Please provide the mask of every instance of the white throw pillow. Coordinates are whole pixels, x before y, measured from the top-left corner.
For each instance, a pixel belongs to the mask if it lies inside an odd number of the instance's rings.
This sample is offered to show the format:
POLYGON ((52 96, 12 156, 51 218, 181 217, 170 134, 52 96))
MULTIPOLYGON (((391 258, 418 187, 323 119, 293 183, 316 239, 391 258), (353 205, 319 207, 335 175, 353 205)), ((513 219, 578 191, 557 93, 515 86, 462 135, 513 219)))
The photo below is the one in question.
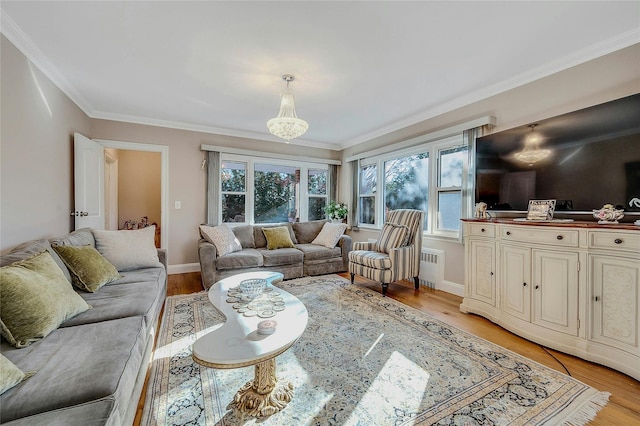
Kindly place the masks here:
POLYGON ((155 267, 162 266, 159 260, 154 240, 155 234, 155 225, 136 230, 121 230, 117 231, 97 230, 93 230, 94 236, 96 243, 96 249, 120 271, 124 271, 148 267, 155 267))
POLYGON ((324 246, 328 248, 334 248, 344 233, 347 227, 347 224, 336 224, 327 222, 323 226, 321 230, 314 240, 310 243, 324 246))
POLYGON ((242 246, 230 227, 224 223, 213 227, 205 225, 201 225, 200 228, 201 233, 206 240, 215 245, 217 251, 219 256, 242 250, 242 246))

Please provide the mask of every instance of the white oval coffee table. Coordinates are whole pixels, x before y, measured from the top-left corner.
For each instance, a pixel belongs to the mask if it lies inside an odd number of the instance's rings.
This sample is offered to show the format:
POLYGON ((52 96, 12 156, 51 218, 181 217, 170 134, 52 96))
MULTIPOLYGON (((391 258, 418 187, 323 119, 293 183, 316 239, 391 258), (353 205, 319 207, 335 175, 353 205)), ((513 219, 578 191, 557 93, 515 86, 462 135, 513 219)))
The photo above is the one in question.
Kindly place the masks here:
POLYGON ((254 379, 246 383, 235 395, 228 407, 239 411, 242 416, 263 417, 271 415, 283 409, 293 397, 293 385, 289 382, 277 379, 275 357, 286 351, 296 342, 306 329, 308 314, 306 307, 294 296, 281 289, 271 286, 283 279, 283 274, 275 272, 262 271, 241 274, 226 278, 214 284, 209 291, 208 296, 211 302, 226 318, 226 322, 220 327, 197 339, 192 346, 192 357, 198 363, 207 367, 223 369, 236 368, 255 365, 254 379), (278 292, 284 303, 284 310, 276 312, 274 316, 266 318, 256 315, 246 316, 234 308, 234 303, 227 303, 229 289, 237 287, 243 279, 261 278, 266 279, 268 288, 272 288, 271 292, 278 292), (268 336, 257 333, 257 324, 266 319, 277 321, 276 331, 268 336))

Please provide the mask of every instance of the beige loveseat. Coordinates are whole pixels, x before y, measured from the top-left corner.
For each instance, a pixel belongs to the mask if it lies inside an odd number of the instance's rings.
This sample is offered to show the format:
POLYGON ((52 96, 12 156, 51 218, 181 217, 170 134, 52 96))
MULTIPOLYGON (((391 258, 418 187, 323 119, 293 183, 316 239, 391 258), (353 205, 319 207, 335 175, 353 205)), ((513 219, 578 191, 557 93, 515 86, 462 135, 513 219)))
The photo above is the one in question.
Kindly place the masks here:
POLYGON ((352 240, 350 236, 342 234, 334 247, 312 243, 328 221, 319 220, 306 222, 263 225, 240 225, 231 228, 242 249, 221 256, 215 244, 204 238, 202 227, 200 231, 199 256, 203 286, 206 290, 221 279, 240 273, 263 270, 281 272, 286 280, 309 275, 320 275, 348 271, 348 254, 352 248, 352 240), (293 247, 269 249, 263 230, 277 227, 287 227, 293 247))

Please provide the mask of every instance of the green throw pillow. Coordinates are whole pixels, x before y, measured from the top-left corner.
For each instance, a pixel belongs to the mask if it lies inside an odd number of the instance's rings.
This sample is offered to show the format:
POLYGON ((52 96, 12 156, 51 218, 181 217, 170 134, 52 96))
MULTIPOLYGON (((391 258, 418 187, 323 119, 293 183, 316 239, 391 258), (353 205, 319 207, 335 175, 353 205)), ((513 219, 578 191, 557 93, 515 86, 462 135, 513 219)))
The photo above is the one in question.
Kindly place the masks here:
POLYGON ((45 251, 25 260, 0 268, 0 301, 1 305, 0 318, 1 333, 10 344, 18 348, 27 346, 32 342, 42 339, 58 327, 61 323, 74 316, 91 308, 73 289, 61 270, 49 253, 45 251))
POLYGON ((264 234, 267 241, 267 248, 270 250, 281 248, 296 248, 292 241, 290 235, 288 228, 285 226, 280 227, 262 228, 264 234))
POLYGON ((53 248, 63 261, 70 271, 72 276, 72 282, 76 287, 90 292, 94 292, 104 285, 118 279, 120 276, 116 268, 90 244, 85 246, 53 246, 53 248))
POLYGON ((8 359, 4 355, 0 354, 0 394, 1 394, 10 389, 29 377, 31 377, 35 372, 24 373, 8 359))

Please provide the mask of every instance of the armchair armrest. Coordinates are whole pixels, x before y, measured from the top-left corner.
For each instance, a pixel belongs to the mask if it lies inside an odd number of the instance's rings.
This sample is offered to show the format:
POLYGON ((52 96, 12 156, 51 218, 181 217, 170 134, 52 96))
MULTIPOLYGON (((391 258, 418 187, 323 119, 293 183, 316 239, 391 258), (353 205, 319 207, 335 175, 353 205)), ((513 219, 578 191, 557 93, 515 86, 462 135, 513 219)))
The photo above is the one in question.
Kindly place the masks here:
POLYGON ((353 250, 358 250, 375 251, 375 243, 373 242, 354 242, 353 245, 353 250))
POLYGON ((394 270, 394 279, 400 279, 418 276, 419 272, 419 264, 414 261, 416 254, 416 250, 414 245, 392 249, 389 251, 389 255, 392 266, 394 270))

